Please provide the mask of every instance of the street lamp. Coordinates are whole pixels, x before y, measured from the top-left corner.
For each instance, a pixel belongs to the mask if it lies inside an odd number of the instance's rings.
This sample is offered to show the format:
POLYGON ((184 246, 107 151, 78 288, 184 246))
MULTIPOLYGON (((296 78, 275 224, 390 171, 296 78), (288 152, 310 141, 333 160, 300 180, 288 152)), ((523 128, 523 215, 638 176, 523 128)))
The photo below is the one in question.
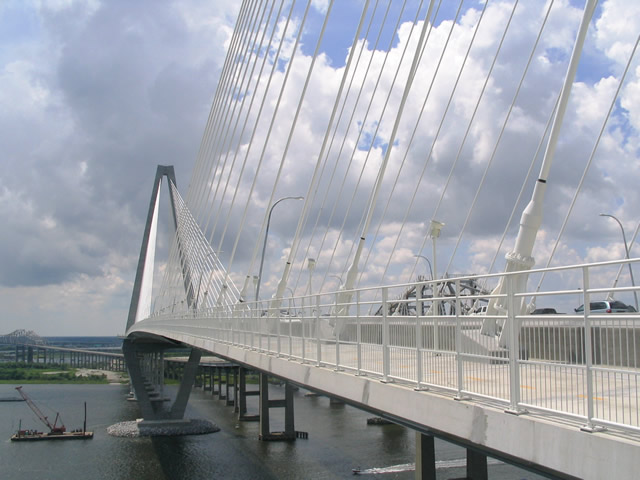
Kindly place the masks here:
POLYGON ((435 220, 431 220, 429 230, 429 235, 432 239, 433 245, 433 253, 432 257, 433 259, 433 263, 432 280, 435 280, 437 277, 437 270, 436 241, 440 234, 441 229, 446 225, 439 221, 435 220))
MULTIPOLYGON (((436 241, 440 234, 441 229, 443 228, 445 224, 436 220, 431 220, 429 230, 429 234, 432 239, 433 250, 432 254, 433 264, 432 280, 437 280, 437 268, 436 241)), ((437 317, 434 317, 434 349, 439 351, 439 327, 437 317)), ((436 315, 440 315, 440 305, 437 299, 432 306, 433 311, 436 315)), ((432 293, 434 297, 436 297, 438 288, 437 284, 432 285, 432 293)))
POLYGON ((262 275, 264 259, 270 222, 272 213, 275 206, 282 201, 290 199, 295 200, 301 200, 305 197, 299 196, 287 196, 279 199, 272 205, 269 211, 264 240, 261 258, 258 276, 256 289, 255 300, 257 302, 259 298, 259 293, 262 275))
POLYGON ((422 255, 413 255, 414 258, 421 258, 425 260, 428 263, 430 271, 431 279, 432 280, 434 279, 433 275, 433 271, 432 266, 430 261, 426 256, 422 255))
POLYGON ((309 296, 313 295, 312 294, 312 275, 316 265, 316 260, 310 257, 306 260, 308 261, 307 266, 307 267, 309 271, 309 283, 308 288, 309 296))
MULTIPOLYGON (((605 217, 609 217, 613 219, 617 222, 620 227, 622 234, 625 248, 625 252, 627 260, 630 259, 628 246, 624 229, 621 223, 614 215, 601 213, 598 215, 605 217)), ((632 287, 635 288, 635 284, 631 264, 629 261, 628 265, 632 287)), ((633 294, 634 294, 635 306, 637 312, 638 310, 638 302, 637 293, 634 289, 633 294)))
POLYGON ((287 289, 290 293, 289 304, 289 315, 295 315, 295 309, 296 309, 294 297, 294 292, 291 287, 287 287, 287 289), (291 313, 292 311, 291 307, 293 306, 293 314, 291 313))

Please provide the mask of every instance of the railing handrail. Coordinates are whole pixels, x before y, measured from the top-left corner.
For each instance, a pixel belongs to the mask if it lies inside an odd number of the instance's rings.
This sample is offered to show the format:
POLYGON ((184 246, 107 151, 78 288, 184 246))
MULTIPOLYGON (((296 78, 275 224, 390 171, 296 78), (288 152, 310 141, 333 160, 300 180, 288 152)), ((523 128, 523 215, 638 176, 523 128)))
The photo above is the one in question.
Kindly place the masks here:
POLYGON ((515 293, 512 280, 524 272, 499 273, 354 289, 350 301, 341 303, 338 291, 295 296, 296 308, 271 307, 268 302, 247 302, 237 309, 225 305, 151 317, 135 324, 128 333, 138 331, 171 336, 171 332, 185 334, 322 366, 379 376, 384 381, 408 382, 418 389, 426 387, 450 392, 460 398, 488 399, 504 402, 506 410, 518 412, 539 408, 541 412, 551 411, 567 418, 582 418, 587 430, 610 426, 640 433, 637 384, 640 380, 640 312, 606 313, 592 312, 589 307, 591 296, 603 293, 628 293, 637 291, 638 287, 590 287, 589 279, 595 269, 640 261, 636 258, 530 270, 528 275, 573 270, 582 277, 580 288, 515 293), (580 297, 586 308, 579 313, 532 315, 522 313, 525 297, 551 297, 555 296, 580 297), (501 294, 463 294, 460 289, 463 282, 481 278, 504 278, 506 287, 501 294), (468 314, 461 303, 498 297, 505 307, 498 315, 468 314), (454 294, 423 297, 421 286, 446 282, 455 285, 454 294), (498 337, 482 335, 480 326, 488 319, 498 321, 503 334, 498 337), (391 292, 415 288, 415 297, 393 299, 391 292), (380 314, 372 314, 372 308, 381 305, 380 314), (473 383, 478 374, 485 383, 473 383), (557 404, 548 402, 557 395, 557 404), (473 364, 473 374, 465 372, 473 364))

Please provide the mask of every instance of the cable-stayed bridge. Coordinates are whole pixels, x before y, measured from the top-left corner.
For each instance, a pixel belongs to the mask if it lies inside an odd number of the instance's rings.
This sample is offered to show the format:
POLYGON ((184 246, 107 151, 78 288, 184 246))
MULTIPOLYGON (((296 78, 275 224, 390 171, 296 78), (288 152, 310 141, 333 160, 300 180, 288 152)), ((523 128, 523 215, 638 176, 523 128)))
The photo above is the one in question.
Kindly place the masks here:
MULTIPOLYGON (((567 248, 563 238, 593 162, 609 153, 613 140, 628 144, 636 134, 631 124, 616 128, 628 72, 634 72, 635 46, 628 51, 596 133, 568 139, 561 136, 597 4, 588 0, 571 26, 563 2, 485 2, 478 5, 431 1, 365 1, 344 11, 332 2, 244 1, 231 40, 193 174, 184 199, 179 193, 172 167, 157 168, 127 325, 125 356, 144 419, 182 418, 201 351, 208 352, 235 363, 341 399, 419 431, 419 474, 434 479, 433 435, 469 447, 469 479, 486 476, 486 455, 496 456, 550 475, 571 478, 632 478, 638 470, 640 332, 633 268, 638 259, 572 264, 551 263, 567 248), (169 411, 148 395, 144 375, 158 382, 163 349, 178 343, 193 347, 177 397, 169 411), (156 260, 161 184, 168 183, 171 241, 164 260, 156 260), (550 215, 560 219, 537 269, 533 258, 543 219, 550 215), (557 42, 552 24, 566 21, 571 46, 557 42), (563 189, 557 172, 576 176, 570 195, 563 189), (535 305, 555 307, 564 314, 537 313, 535 305), (553 170, 558 151, 564 168, 553 170), (430 275, 417 275, 424 260, 430 275)), ((269 400, 265 397, 260 411, 267 437, 269 400)))

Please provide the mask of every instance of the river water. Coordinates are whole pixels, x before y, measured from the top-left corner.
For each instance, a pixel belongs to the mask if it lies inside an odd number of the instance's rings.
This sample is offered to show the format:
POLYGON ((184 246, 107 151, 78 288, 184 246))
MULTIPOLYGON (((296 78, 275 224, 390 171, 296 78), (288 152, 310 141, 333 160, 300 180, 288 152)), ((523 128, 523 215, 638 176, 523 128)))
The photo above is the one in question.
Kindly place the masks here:
MULTIPOLYGON (((412 469, 415 447, 414 431, 396 425, 376 426, 365 423, 370 414, 345 405, 331 405, 328 398, 306 396, 304 389, 295 393, 295 430, 309 432, 309 438, 288 442, 259 442, 257 422, 237 422, 231 408, 209 393, 194 389, 189 402, 186 416, 211 420, 221 428, 219 432, 207 435, 166 438, 118 438, 109 436, 105 430, 111 424, 136 418, 138 411, 136 404, 125 399, 129 388, 121 385, 25 385, 24 389, 50 419, 59 411, 67 429, 82 427, 84 401, 88 406, 88 429, 96 433, 92 440, 49 442, 9 442, 9 436, 17 429, 20 418, 23 428, 41 428, 39 421, 24 402, 0 402, 0 479, 79 480, 135 479, 139 480, 256 479, 329 479, 354 478, 351 470, 359 466, 365 479, 411 479, 415 475, 412 469)), ((464 449, 437 440, 436 448, 438 479, 464 478, 464 449)), ((544 478, 509 465, 490 460, 489 475, 491 479, 537 479, 544 478)), ((0 398, 18 395, 13 385, 0 385, 0 398)), ((282 418, 273 409, 272 430, 283 429, 282 418)), ((281 387, 271 386, 271 398, 283 398, 284 392, 281 387)), ((257 397, 249 397, 249 413, 257 413, 257 397)))

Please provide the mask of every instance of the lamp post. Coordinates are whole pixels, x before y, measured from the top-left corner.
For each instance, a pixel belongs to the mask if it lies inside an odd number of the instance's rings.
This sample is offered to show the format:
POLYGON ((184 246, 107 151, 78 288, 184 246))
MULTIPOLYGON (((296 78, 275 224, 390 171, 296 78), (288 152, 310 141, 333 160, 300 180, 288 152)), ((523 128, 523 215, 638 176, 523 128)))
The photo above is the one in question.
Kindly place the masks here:
POLYGON ((271 217, 274 207, 279 203, 285 200, 291 199, 296 200, 301 200, 305 197, 299 196, 287 196, 279 199, 272 205, 269 211, 266 227, 264 240, 261 258, 258 276, 256 289, 255 300, 257 302, 259 298, 259 293, 262 275, 264 259, 271 217))
MULTIPOLYGON (((620 227, 622 234, 625 248, 625 252, 627 260, 630 259, 628 246, 624 229, 620 221, 615 216, 610 214, 601 213, 598 215, 605 217, 609 217, 613 219, 617 222, 620 227)), ((629 261, 628 265, 632 287, 635 287, 635 284, 631 264, 629 261)), ((635 306, 637 312, 638 310, 638 302, 637 293, 634 289, 633 294, 634 294, 635 306)))
POLYGON ((436 245, 436 241, 440 234, 441 229, 445 226, 445 224, 436 220, 431 220, 429 230, 429 234, 432 239, 433 251, 433 263, 432 280, 435 280, 437 277, 437 266, 436 245))
POLYGON ((289 287, 287 287, 287 289, 290 293, 289 304, 289 315, 294 316, 295 316, 295 312, 296 306, 295 308, 294 291, 289 287), (293 304, 293 314, 290 312, 292 312, 291 308, 293 304))
POLYGON ((307 269, 308 267, 309 273, 309 283, 308 288, 309 296, 313 295, 312 294, 312 275, 316 265, 316 260, 313 258, 308 258, 307 269))
POLYGON ((422 255, 413 255, 414 258, 421 258, 425 260, 428 263, 430 271, 431 280, 433 280, 434 279, 432 266, 430 261, 426 256, 422 255))

